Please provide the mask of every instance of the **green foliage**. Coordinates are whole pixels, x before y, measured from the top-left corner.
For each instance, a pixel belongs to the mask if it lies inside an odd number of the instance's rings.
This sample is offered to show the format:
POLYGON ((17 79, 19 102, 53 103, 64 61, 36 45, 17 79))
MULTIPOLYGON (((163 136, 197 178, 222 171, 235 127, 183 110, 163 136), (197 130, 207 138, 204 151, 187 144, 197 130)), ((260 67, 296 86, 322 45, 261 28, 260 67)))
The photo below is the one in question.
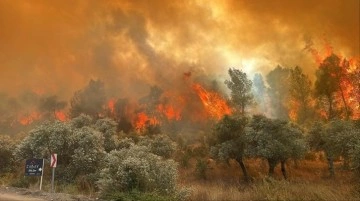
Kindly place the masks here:
POLYGON ((353 122, 349 121, 339 120, 332 120, 326 124, 316 123, 313 125, 309 132, 308 141, 310 146, 313 150, 320 151, 324 151, 326 155, 329 164, 330 176, 334 176, 335 172, 333 166, 333 161, 340 156, 344 158, 345 165, 349 160, 357 161, 353 154, 356 149, 359 137, 360 129, 356 128, 356 126, 353 122))
POLYGON ((91 118, 84 116, 80 116, 69 122, 48 122, 41 125, 30 131, 29 135, 15 148, 15 155, 18 160, 33 158, 42 158, 49 159, 51 153, 58 153, 58 163, 57 172, 62 176, 58 178, 59 181, 68 182, 74 182, 75 178, 79 176, 87 176, 90 182, 95 183, 94 174, 96 174, 102 163, 105 154, 104 149, 104 141, 103 134, 92 127, 90 127, 91 118))
POLYGON ((10 138, 9 136, 1 135, 0 136, 0 173, 4 173, 9 172, 13 169, 14 165, 13 149, 14 143, 10 138))
POLYGON ((246 73, 245 73, 240 70, 236 69, 231 69, 231 67, 228 71, 230 78, 230 80, 226 80, 225 83, 227 86, 231 91, 231 101, 241 114, 245 114, 245 107, 253 103, 253 95, 251 90, 252 86, 252 81, 248 79, 246 73))
POLYGON ((245 127, 248 120, 244 117, 226 116, 216 124, 213 133, 212 140, 211 144, 215 145, 211 147, 211 155, 215 158, 226 161, 230 159, 235 159, 242 158, 247 144, 245 136, 245 127))
POLYGON ((98 185, 102 193, 105 194, 117 192, 129 192, 135 190, 143 192, 157 192, 166 195, 176 192, 177 164, 172 160, 163 160, 160 156, 150 153, 150 148, 144 146, 132 145, 128 148, 123 148, 125 149, 111 151, 106 158, 106 167, 101 170, 100 180, 98 181, 98 185))
POLYGON ((309 132, 308 141, 310 146, 313 150, 320 151, 324 151, 328 157, 334 159, 340 156, 347 157, 349 153, 350 148, 353 147, 353 143, 355 142, 358 135, 359 130, 354 127, 353 123, 349 121, 339 120, 333 120, 326 124, 323 124, 318 122, 313 125, 309 132))
POLYGON ((106 152, 110 152, 110 151, 115 149, 117 145, 118 141, 117 135, 116 134, 117 124, 115 121, 108 118, 104 118, 106 119, 101 119, 97 120, 94 126, 95 126, 95 129, 101 132, 104 138, 104 148, 106 152))
POLYGON ((153 137, 152 138, 146 137, 141 140, 140 139, 139 145, 145 145, 149 147, 151 152, 152 153, 165 158, 170 158, 176 150, 176 143, 171 140, 168 136, 164 135, 157 135, 153 137))
POLYGON ((302 157, 305 153, 307 149, 307 146, 303 135, 303 131, 297 126, 293 124, 286 121, 276 120, 269 119, 263 116, 259 115, 254 115, 252 120, 247 131, 246 136, 248 140, 249 146, 247 150, 247 155, 255 157, 260 157, 276 163, 292 158, 297 159, 302 157))

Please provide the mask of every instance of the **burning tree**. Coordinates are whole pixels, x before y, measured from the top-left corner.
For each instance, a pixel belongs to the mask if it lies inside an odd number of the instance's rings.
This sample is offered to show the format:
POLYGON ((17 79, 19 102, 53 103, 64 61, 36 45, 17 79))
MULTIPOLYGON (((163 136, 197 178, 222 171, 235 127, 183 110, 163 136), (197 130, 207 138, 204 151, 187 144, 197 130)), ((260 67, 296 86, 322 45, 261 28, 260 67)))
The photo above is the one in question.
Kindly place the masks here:
POLYGON ((83 89, 76 92, 75 93, 70 102, 70 114, 71 118, 79 116, 81 114, 86 114, 91 116, 95 118, 98 118, 103 111, 103 105, 104 107, 106 101, 106 97, 104 88, 104 84, 102 81, 98 80, 90 80, 89 84, 83 89))
POLYGON ((53 95, 53 96, 44 97, 40 99, 39 106, 38 105, 39 111, 43 112, 45 117, 53 117, 53 119, 58 119, 64 121, 66 118, 65 114, 62 112, 60 111, 63 110, 66 106, 66 102, 64 101, 60 101, 57 96, 53 95))
POLYGON ((340 102, 343 102, 343 108, 345 112, 345 117, 348 119, 350 116, 350 108, 348 107, 346 94, 345 87, 349 84, 348 81, 346 69, 342 67, 341 60, 337 55, 333 54, 323 60, 316 72, 315 93, 316 96, 321 103, 327 107, 326 116, 328 120, 332 119, 336 117, 340 117, 341 109, 340 102))
POLYGON ((230 80, 226 80, 225 83, 227 86, 231 91, 231 101, 239 113, 243 115, 245 114, 245 110, 247 106, 253 103, 253 95, 251 90, 252 86, 252 81, 248 79, 246 73, 245 73, 240 70, 236 69, 231 69, 231 67, 228 71, 230 78, 230 80))
POLYGON ((311 114, 311 97, 312 89, 311 82, 308 76, 303 73, 300 67, 296 67, 290 70, 290 87, 289 89, 291 105, 289 114, 290 118, 298 123, 303 124, 306 120, 310 118, 311 114))

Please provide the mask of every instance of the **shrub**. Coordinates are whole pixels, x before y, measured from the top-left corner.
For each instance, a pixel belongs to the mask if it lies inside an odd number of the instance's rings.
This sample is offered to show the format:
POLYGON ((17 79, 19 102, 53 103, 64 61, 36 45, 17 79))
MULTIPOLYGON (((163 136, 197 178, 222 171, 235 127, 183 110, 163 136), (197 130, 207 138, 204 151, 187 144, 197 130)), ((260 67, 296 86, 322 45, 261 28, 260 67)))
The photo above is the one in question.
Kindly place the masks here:
POLYGON ((106 158, 106 167, 101 170, 100 177, 98 183, 101 193, 106 194, 117 192, 130 192, 134 190, 142 192, 157 192, 163 195, 167 195, 175 192, 176 188, 177 170, 177 164, 172 160, 163 160, 161 157, 149 152, 151 148, 143 146, 133 145, 127 148, 110 152, 106 158))
POLYGON ((13 150, 13 146, 14 144, 10 137, 6 136, 0 135, 0 173, 10 172, 13 168, 14 163, 13 150))
POLYGON ((176 145, 168 136, 164 135, 156 135, 156 136, 152 138, 146 137, 141 140, 140 139, 139 145, 149 146, 151 152, 156 155, 161 156, 165 158, 170 158, 172 155, 176 150, 176 145))

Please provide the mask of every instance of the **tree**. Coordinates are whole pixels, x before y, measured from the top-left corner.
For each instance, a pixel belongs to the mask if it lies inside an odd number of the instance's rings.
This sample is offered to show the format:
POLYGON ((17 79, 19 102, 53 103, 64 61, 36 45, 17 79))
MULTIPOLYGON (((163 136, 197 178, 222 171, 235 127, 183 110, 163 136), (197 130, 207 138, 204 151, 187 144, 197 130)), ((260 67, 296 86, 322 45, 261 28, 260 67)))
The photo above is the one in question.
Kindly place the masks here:
POLYGON ((51 96, 45 97, 40 99, 39 105, 38 107, 40 111, 45 113, 46 116, 53 116, 54 119, 56 119, 56 112, 65 108, 66 104, 66 102, 64 101, 59 101, 57 96, 53 95, 55 96, 51 96))
POLYGON ((353 108, 355 115, 359 120, 360 118, 360 61, 358 61, 355 67, 351 73, 349 75, 352 86, 351 95, 353 97, 354 101, 353 108))
POLYGON ((235 159, 239 164, 242 170, 245 180, 248 181, 249 177, 243 160, 247 143, 245 136, 245 127, 247 123, 247 118, 243 117, 227 116, 227 115, 215 125, 213 132, 212 141, 211 154, 214 158, 219 159, 224 161, 228 161, 231 159, 235 159))
POLYGON ((171 140, 167 135, 161 135, 151 136, 147 135, 139 141, 138 145, 149 147, 151 153, 161 156, 167 159, 168 159, 173 155, 176 150, 176 143, 171 140))
POLYGON ((85 114, 89 115, 94 118, 98 118, 99 116, 103 111, 103 106, 105 105, 106 97, 104 88, 104 84, 102 81, 98 80, 90 80, 89 84, 83 89, 76 92, 75 93, 70 102, 70 114, 71 118, 79 116, 81 114, 85 114))
POLYGON ((269 169, 269 176, 272 176, 274 174, 274 170, 277 164, 281 162, 281 170, 283 175, 286 180, 287 176, 285 166, 286 161, 290 158, 297 159, 301 157, 305 154, 307 148, 305 140, 303 135, 303 131, 299 127, 292 123, 282 120, 273 120, 261 115, 254 115, 247 129, 246 136, 248 143, 247 154, 250 156, 263 158, 268 161, 269 169))
POLYGON ((160 156, 151 153, 149 147, 130 144, 129 148, 124 148, 119 150, 115 150, 106 155, 106 166, 101 171, 100 178, 98 182, 98 185, 102 194, 110 194, 116 192, 127 192, 136 190, 142 192, 158 192, 166 195, 173 194, 176 190, 177 169, 177 165, 175 161, 169 159, 164 161, 160 156))
POLYGON ((104 140, 104 147, 105 151, 109 153, 112 150, 116 149, 118 141, 118 138, 116 134, 117 123, 113 120, 108 118, 103 118, 105 119, 98 119, 95 124, 94 127, 96 130, 102 133, 104 140))
POLYGON ((0 172, 2 173, 11 171, 13 169, 15 160, 14 161, 13 152, 13 146, 15 145, 13 141, 14 140, 11 140, 9 136, 4 135, 0 135, 0 172))
POLYGON ((273 107, 273 116, 280 119, 287 120, 289 119, 288 109, 287 107, 289 94, 290 80, 290 69, 288 68, 284 68, 280 66, 277 66, 277 67, 268 73, 266 77, 266 80, 269 85, 268 91, 272 109, 273 107))
POLYGON ((128 106, 129 108, 129 103, 128 99, 119 99, 115 102, 114 109, 114 113, 115 119, 118 124, 118 128, 117 129, 118 131, 122 131, 126 133, 129 133, 133 128, 133 127, 129 119, 128 119, 130 115, 129 116, 129 111, 128 106))
POLYGON ((320 65, 316 72, 315 93, 316 97, 318 98, 320 102, 324 102, 327 108, 327 119, 329 120, 339 116, 337 112, 335 107, 339 102, 335 96, 338 93, 340 93, 342 101, 344 105, 346 118, 349 118, 350 112, 346 101, 342 84, 346 76, 345 69, 341 65, 341 60, 337 55, 333 54, 328 57, 324 59, 324 60, 320 65))
POLYGON ((302 71, 297 65, 296 67, 290 70, 291 74, 290 75, 290 86, 289 90, 292 104, 291 108, 295 108, 294 114, 294 119, 297 123, 302 124, 311 116, 311 107, 310 105, 312 89, 310 80, 302 71))
POLYGON ((340 120, 333 120, 325 124, 317 122, 313 125, 309 131, 308 142, 311 148, 315 151, 324 151, 328 162, 330 177, 335 177, 334 160, 341 156, 344 158, 344 162, 348 161, 351 155, 351 147, 354 147, 356 142, 359 137, 360 130, 355 128, 352 122, 348 121, 340 120))
POLYGON ((58 163, 57 170, 61 176, 57 179, 64 182, 74 182, 76 178, 81 176, 86 178, 94 184, 94 178, 100 168, 105 154, 104 147, 104 141, 102 133, 92 128, 88 116, 80 116, 69 122, 61 122, 57 121, 53 122, 46 122, 31 130, 29 134, 16 148, 14 154, 18 160, 21 160, 31 158, 49 158, 52 153, 58 153, 58 163))
POLYGON ((225 83, 227 86, 231 91, 231 100, 237 110, 243 115, 245 114, 245 110, 247 106, 253 103, 253 95, 251 91, 252 86, 252 82, 247 77, 246 73, 245 73, 240 70, 236 69, 231 69, 231 67, 228 71, 230 78, 230 80, 226 80, 225 83))

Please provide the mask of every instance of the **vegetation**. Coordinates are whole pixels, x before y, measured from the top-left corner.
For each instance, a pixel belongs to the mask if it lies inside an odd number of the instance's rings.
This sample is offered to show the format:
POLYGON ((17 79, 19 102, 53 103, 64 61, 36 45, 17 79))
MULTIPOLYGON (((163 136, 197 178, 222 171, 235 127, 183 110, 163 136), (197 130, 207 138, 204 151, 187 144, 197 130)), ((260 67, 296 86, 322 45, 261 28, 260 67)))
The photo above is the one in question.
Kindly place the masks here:
POLYGON ((305 153, 307 148, 306 143, 304 139, 303 131, 297 126, 291 123, 285 121, 279 120, 272 120, 260 115, 254 115, 248 129, 246 135, 249 146, 247 150, 249 156, 263 158, 267 160, 269 169, 269 176, 273 176, 275 167, 279 163, 281 163, 281 170, 283 175, 286 180, 287 176, 285 165, 286 161, 291 158, 296 159, 300 159, 305 153))
POLYGON ((231 100, 234 105, 234 107, 238 110, 240 114, 245 114, 245 110, 248 105, 252 104, 253 100, 253 95, 251 92, 252 86, 252 82, 248 78, 246 74, 240 70, 236 69, 231 69, 231 67, 228 71, 230 78, 230 80, 226 80, 225 83, 227 86, 231 91, 231 100))
MULTIPOLYGON (((157 86, 152 86, 148 94, 140 99, 135 113, 129 115, 129 108, 134 107, 127 98, 112 99, 106 106, 107 99, 104 82, 91 80, 85 88, 76 92, 70 102, 68 119, 61 121, 55 120, 58 111, 66 108, 66 102, 60 100, 55 96, 42 97, 36 107, 49 121, 44 121, 40 118, 31 122, 26 118, 23 123, 34 123, 18 135, 18 143, 6 135, 0 135, 0 167, 2 182, 8 180, 13 186, 31 188, 38 180, 21 176, 23 171, 23 160, 31 158, 45 158, 47 163, 51 153, 58 153, 56 180, 60 189, 76 189, 82 192, 91 192, 109 200, 205 200, 227 199, 232 200, 278 200, 297 199, 323 200, 334 198, 360 199, 359 192, 350 188, 360 184, 360 127, 356 114, 357 95, 348 100, 344 97, 356 93, 358 77, 357 70, 350 73, 346 71, 347 62, 332 54, 320 64, 314 85, 300 67, 290 68, 278 66, 263 78, 261 74, 256 74, 252 82, 242 70, 229 69, 230 80, 224 81, 230 92, 231 109, 217 92, 221 89, 213 83, 215 90, 210 93, 203 87, 199 91, 200 95, 189 93, 192 98, 200 98, 205 108, 214 111, 225 109, 224 115, 213 116, 208 112, 190 113, 201 105, 194 103, 184 113, 193 114, 190 119, 183 120, 175 105, 180 108, 188 99, 182 98, 173 105, 171 101, 173 97, 157 86), (334 194, 337 180, 346 187, 338 195, 334 194), (305 197, 300 189, 304 189, 308 193, 305 197), (345 89, 350 82, 355 86, 345 89), (323 180, 329 175, 333 180, 323 180), (239 182, 241 176, 247 183, 239 182), (280 170, 275 169, 280 163, 280 170), (255 100, 259 106, 253 105, 255 100), (252 115, 257 112, 264 114, 252 115), (212 184, 220 181, 219 185, 212 184)), ((2 125, 11 121, 4 118, 0 119, 2 125)), ((0 109, 8 106, 5 100, 0 109)), ((2 131, 7 131, 8 127, 1 127, 2 131)))
POLYGON ((250 179, 248 174, 243 160, 247 143, 245 136, 245 128, 247 121, 247 119, 243 117, 234 117, 226 116, 214 127, 214 145, 211 149, 211 153, 213 157, 217 158, 224 161, 228 161, 231 159, 235 159, 239 164, 242 170, 245 180, 250 179))

